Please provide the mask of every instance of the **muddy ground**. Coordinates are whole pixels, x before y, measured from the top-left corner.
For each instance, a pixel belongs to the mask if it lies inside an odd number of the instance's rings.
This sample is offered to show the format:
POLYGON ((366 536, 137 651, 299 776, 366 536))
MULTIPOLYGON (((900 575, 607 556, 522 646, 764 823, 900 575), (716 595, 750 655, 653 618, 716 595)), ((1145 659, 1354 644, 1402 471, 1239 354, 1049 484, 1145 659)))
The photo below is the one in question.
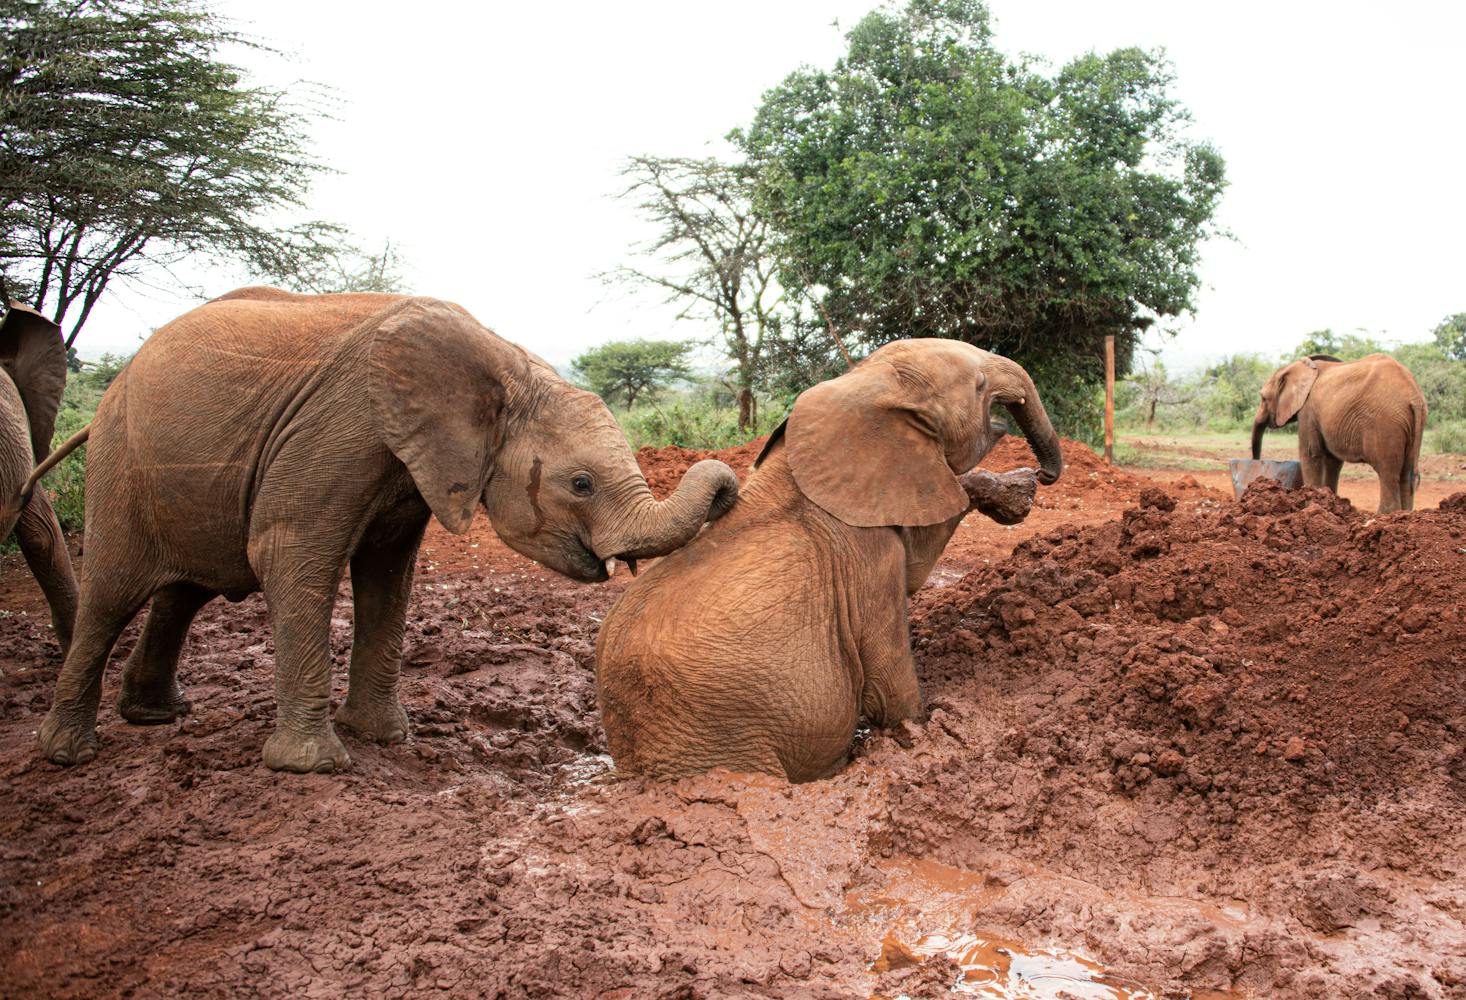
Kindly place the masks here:
MULTIPOLYGON (((931 714, 927 724, 859 738, 852 766, 832 780, 798 786, 722 772, 662 785, 612 774, 595 710, 592 649, 598 623, 626 581, 586 587, 550 575, 505 549, 482 520, 461 538, 431 528, 419 564, 401 693, 416 730, 408 744, 381 749, 344 732, 355 766, 344 776, 280 776, 259 763, 273 714, 272 648, 261 600, 210 604, 193 629, 182 673, 195 713, 175 726, 132 728, 115 715, 116 671, 109 672, 96 761, 67 771, 40 761, 34 743, 59 659, 38 594, 15 556, 5 556, 0 595, 0 994, 7 996, 240 996, 939 997, 956 990, 990 997, 1466 997, 1466 497, 1379 519, 1321 492, 1256 489, 1241 504, 1183 474, 1156 481, 1105 466, 1075 445, 1066 476, 1015 529, 969 520, 913 606, 913 641, 931 714)), ((641 454, 654 485, 667 486, 697 454, 671 449, 641 454)), ((332 628, 343 680, 352 612, 344 599, 332 628)), ((1032 463, 1022 443, 1008 441, 985 464, 998 469, 1032 463)), ((742 474, 756 449, 726 455, 742 474)), ((1447 493, 1426 483, 1422 507, 1447 493)))

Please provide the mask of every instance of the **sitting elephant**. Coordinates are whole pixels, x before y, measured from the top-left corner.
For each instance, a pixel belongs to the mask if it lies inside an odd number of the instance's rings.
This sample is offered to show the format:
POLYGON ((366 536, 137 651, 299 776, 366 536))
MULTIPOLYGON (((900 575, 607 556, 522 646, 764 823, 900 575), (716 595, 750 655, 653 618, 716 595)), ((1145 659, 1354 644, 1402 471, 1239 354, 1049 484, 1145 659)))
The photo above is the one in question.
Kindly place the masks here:
MULTIPOLYGON (((646 571, 628 588, 604 620, 597 644, 598 698, 611 753, 620 770, 671 778, 716 767, 765 772, 800 782, 829 775, 844 764, 860 716, 881 727, 921 716, 923 711, 907 628, 907 597, 921 586, 983 484, 966 474, 1002 433, 989 422, 990 402, 1002 402, 1017 420, 1039 460, 1038 482, 1053 483, 1062 472, 1061 446, 1029 377, 1017 363, 956 341, 919 338, 888 344, 848 373, 803 392, 784 424, 771 435, 733 511, 690 544, 646 571)), ((1011 517, 1001 513, 1012 506, 1000 496, 994 514, 1008 523, 1027 514, 1027 502, 1011 517)))
POLYGON ((66 350, 57 326, 36 312, 13 302, 0 325, 0 541, 14 531, 21 551, 41 587, 50 608, 53 629, 64 652, 69 647, 77 603, 77 586, 65 541, 56 516, 44 492, 34 490, 29 479, 37 462, 49 455, 54 426, 66 380, 66 350))
POLYGON ((1380 484, 1379 513, 1413 509, 1418 461, 1427 415, 1425 397, 1407 368, 1386 354, 1375 354, 1347 363, 1326 355, 1313 355, 1274 371, 1263 387, 1252 433, 1252 458, 1260 459, 1263 435, 1268 426, 1281 427, 1297 418, 1299 459, 1305 486, 1323 486, 1336 493, 1343 462, 1365 462, 1376 471, 1380 484))
POLYGON ((39 738, 47 758, 70 765, 95 756, 95 722, 105 661, 120 632, 151 596, 145 628, 124 669, 118 711, 131 723, 163 723, 189 710, 174 678, 180 649, 196 611, 218 594, 234 601, 261 589, 268 605, 276 649, 277 727, 263 748, 270 768, 304 772, 343 769, 350 761, 330 718, 330 622, 339 582, 348 563, 356 612, 348 692, 334 719, 382 743, 404 739, 409 722, 396 697, 402 641, 416 553, 430 515, 452 533, 463 533, 481 502, 501 538, 519 552, 579 581, 606 580, 614 559, 658 556, 685 543, 736 500, 737 478, 722 462, 698 462, 666 501, 655 500, 617 424, 599 398, 566 383, 543 361, 481 327, 463 308, 435 299, 376 294, 301 295, 251 287, 211 301, 166 325, 149 338, 103 398, 91 427, 87 477, 85 574, 75 635, 39 738))

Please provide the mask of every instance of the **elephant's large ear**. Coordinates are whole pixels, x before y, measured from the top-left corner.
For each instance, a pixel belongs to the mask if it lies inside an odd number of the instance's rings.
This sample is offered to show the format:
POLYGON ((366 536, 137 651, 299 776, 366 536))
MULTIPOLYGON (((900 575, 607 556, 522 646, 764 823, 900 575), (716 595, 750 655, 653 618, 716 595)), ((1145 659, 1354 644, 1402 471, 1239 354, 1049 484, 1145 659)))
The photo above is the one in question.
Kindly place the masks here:
POLYGON ((407 468, 430 509, 447 530, 458 535, 467 530, 492 468, 493 453, 502 439, 502 413, 507 393, 506 382, 526 365, 522 353, 481 326, 462 311, 437 300, 413 298, 390 307, 378 321, 372 335, 369 365, 371 405, 384 442, 407 468))
POLYGON ((969 501, 945 455, 941 424, 934 400, 911 388, 900 367, 871 357, 852 371, 805 391, 796 402, 788 419, 785 437, 790 466, 796 485, 806 497, 839 520, 854 526, 921 526, 942 522, 966 510, 969 501))
POLYGON ((29 424, 34 458, 38 462, 50 453, 55 421, 66 382, 66 349, 58 326, 34 310, 17 302, 12 302, 0 327, 0 363, 15 382, 25 408, 29 424))
POLYGON ((1285 370, 1276 402, 1276 426, 1281 427, 1293 420, 1306 401, 1316 380, 1318 373, 1317 364, 1311 359, 1294 362, 1285 370))

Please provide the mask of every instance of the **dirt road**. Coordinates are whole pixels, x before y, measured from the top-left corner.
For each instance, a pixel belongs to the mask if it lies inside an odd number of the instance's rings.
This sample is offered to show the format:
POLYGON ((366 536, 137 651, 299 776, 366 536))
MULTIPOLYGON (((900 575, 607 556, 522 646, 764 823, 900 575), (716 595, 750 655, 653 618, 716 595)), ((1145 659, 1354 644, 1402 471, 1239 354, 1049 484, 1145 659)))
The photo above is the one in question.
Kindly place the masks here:
MULTIPOLYGON (((931 720, 857 740, 853 765, 831 780, 800 786, 722 772, 664 785, 614 776, 595 714, 592 647, 598 623, 626 581, 583 587, 550 575, 505 549, 482 519, 462 538, 429 529, 410 615, 402 697, 415 728, 408 744, 382 749, 344 734, 356 764, 346 776, 279 776, 259 763, 273 715, 272 646, 261 599, 206 607, 188 643, 182 675, 195 712, 177 725, 138 729, 115 716, 116 670, 104 694, 98 759, 67 771, 40 761, 34 743, 59 659, 39 597, 16 556, 4 557, 0 602, 0 993, 9 996, 245 996, 940 997, 954 989, 993 997, 1466 997, 1466 960, 1466 504, 1376 519, 1322 494, 1260 490, 1238 505, 1207 476, 1109 470, 1076 445, 1065 477, 1015 529, 968 521, 913 607, 913 637, 931 720)), ((655 486, 670 482, 696 455, 672 449, 640 456, 655 486)), ((351 606, 343 600, 332 629, 343 682, 351 606)), ((1006 442, 988 466, 1032 464, 1021 443, 1006 442)), ((1425 485, 1422 507, 1456 490, 1425 485)), ((742 473, 755 450, 726 456, 742 473)))

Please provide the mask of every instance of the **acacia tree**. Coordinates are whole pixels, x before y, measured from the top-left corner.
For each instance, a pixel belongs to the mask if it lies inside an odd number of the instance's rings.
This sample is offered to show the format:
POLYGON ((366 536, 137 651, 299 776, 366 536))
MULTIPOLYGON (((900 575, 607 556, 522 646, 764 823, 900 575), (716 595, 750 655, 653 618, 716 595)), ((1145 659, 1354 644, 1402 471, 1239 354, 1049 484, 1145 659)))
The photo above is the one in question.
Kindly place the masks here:
POLYGON ((402 272, 403 258, 389 239, 380 254, 367 254, 350 247, 343 247, 338 251, 309 262, 308 266, 289 277, 285 284, 293 290, 317 294, 347 292, 403 293, 408 291, 408 283, 402 272))
POLYGON ((1084 411, 1094 413, 1088 390, 1102 379, 1102 334, 1116 334, 1121 374, 1128 368, 1135 341, 1150 322, 1190 311, 1199 285, 1198 254, 1224 184, 1224 162, 1213 148, 1184 138, 1188 114, 1170 95, 1171 73, 1160 54, 1132 48, 1078 57, 1052 75, 1006 57, 993 44, 987 8, 981 0, 911 0, 903 7, 873 11, 848 34, 848 52, 829 70, 802 68, 767 93, 749 126, 732 134, 758 175, 756 203, 775 231, 783 286, 817 296, 834 325, 868 348, 904 336, 950 336, 1010 355, 1032 370, 1050 400, 1055 384, 1084 397, 1084 411))
POLYGON ((659 228, 657 236, 637 249, 653 262, 646 268, 622 266, 605 275, 610 280, 654 286, 668 292, 668 301, 683 303, 679 318, 710 318, 719 325, 723 351, 733 361, 741 431, 748 431, 756 422, 755 388, 766 361, 766 350, 779 334, 782 294, 775 279, 775 265, 770 250, 771 235, 764 219, 752 210, 753 175, 746 166, 701 159, 637 156, 630 159, 622 174, 631 180, 622 197, 638 199, 638 209, 659 228))
POLYGON ((280 211, 299 209, 310 180, 324 168, 305 151, 305 113, 282 91, 244 85, 241 70, 218 59, 221 45, 261 46, 227 28, 201 0, 0 0, 0 29, 6 38, 0 53, 0 295, 24 300, 60 323, 71 320, 66 343, 72 344, 111 281, 169 274, 169 268, 186 258, 236 260, 262 276, 285 279, 340 252, 340 229, 318 221, 278 225, 280 211))
POLYGON ((687 360, 692 345, 682 342, 639 339, 606 343, 583 353, 572 362, 572 371, 579 380, 609 403, 621 397, 628 408, 633 407, 638 397, 644 394, 649 397, 677 380, 689 378, 692 373, 687 360))

